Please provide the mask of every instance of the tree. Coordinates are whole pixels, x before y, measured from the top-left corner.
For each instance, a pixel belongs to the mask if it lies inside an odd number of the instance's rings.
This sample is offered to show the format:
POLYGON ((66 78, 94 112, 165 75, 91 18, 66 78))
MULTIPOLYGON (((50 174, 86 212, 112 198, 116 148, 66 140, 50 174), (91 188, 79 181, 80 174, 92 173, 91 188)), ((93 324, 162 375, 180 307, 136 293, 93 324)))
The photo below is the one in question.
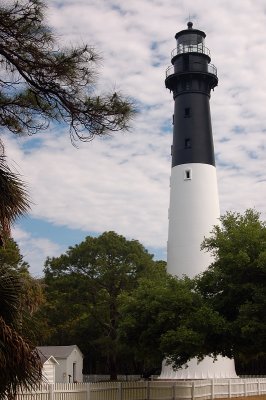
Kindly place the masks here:
POLYGON ((121 319, 119 325, 119 334, 121 341, 130 348, 132 353, 131 357, 135 359, 141 367, 142 374, 147 377, 153 374, 157 374, 161 366, 163 355, 160 345, 161 336, 165 328, 164 324, 165 320, 164 316, 166 311, 170 313, 169 306, 174 291, 169 289, 173 282, 172 277, 166 273, 165 265, 158 264, 150 268, 150 273, 140 278, 136 287, 130 292, 124 292, 121 296, 119 310, 121 315, 121 319))
MULTIPOLYGON (((0 132, 8 130, 15 134, 25 134, 30 135, 46 129, 50 122, 62 122, 68 124, 72 143, 77 139, 84 141, 92 140, 96 135, 104 135, 110 132, 128 128, 129 122, 134 113, 132 102, 115 92, 101 95, 96 95, 94 91, 97 74, 97 64, 99 57, 92 47, 87 46, 60 49, 54 33, 44 22, 45 2, 41 0, 12 0, 0 5, 0 132)), ((0 157, 0 188, 1 192, 0 209, 1 239, 0 244, 4 240, 3 236, 10 236, 10 225, 16 218, 29 210, 29 201, 25 185, 18 175, 10 170, 5 159, 3 143, 0 139, 1 152, 0 157)))
POLYGON ((39 283, 30 277, 27 264, 23 260, 16 243, 10 239, 5 242, 5 247, 0 248, 0 296, 1 300, 0 305, 0 399, 14 396, 20 387, 32 388, 41 380, 42 374, 42 366, 40 358, 35 347, 29 339, 29 332, 33 331, 28 327, 33 324, 28 317, 33 314, 32 302, 35 308, 42 302, 42 291, 39 283))
POLYGON ((0 6, 0 115, 0 126, 16 134, 32 134, 45 129, 51 121, 62 121, 69 124, 71 139, 77 138, 84 141, 93 139, 97 135, 103 135, 109 132, 127 128, 133 112, 132 102, 115 92, 103 95, 95 95, 94 90, 97 73, 97 63, 99 57, 93 48, 86 45, 81 47, 60 49, 54 33, 44 22, 45 2, 41 0, 26 0, 18 1, 14 0, 0 6))
POLYGON ((199 278, 197 284, 198 289, 214 310, 218 312, 224 319, 227 325, 226 333, 219 335, 218 341, 225 355, 247 361, 259 357, 265 356, 266 342, 265 331, 266 321, 265 317, 266 297, 265 279, 266 275, 266 223, 260 220, 260 214, 254 210, 248 209, 243 215, 231 212, 226 213, 221 219, 221 226, 215 226, 210 237, 204 240, 202 247, 213 254, 215 260, 208 269, 199 278))
POLYGON ((205 338, 211 329, 212 334, 223 327, 223 320, 206 303, 200 294, 195 292, 195 282, 187 278, 179 279, 161 271, 159 275, 155 273, 151 276, 140 279, 138 287, 131 293, 123 296, 121 311, 123 318, 120 325, 120 334, 125 342, 136 348, 137 356, 147 368, 147 374, 154 373, 153 369, 156 365, 160 369, 163 358, 172 363, 174 368, 179 368, 192 358, 197 357, 200 361, 206 353, 205 338))
POLYGON ((161 324, 159 322, 159 306, 162 301, 166 301, 165 295, 167 291, 166 287, 169 275, 166 272, 166 267, 165 262, 157 262, 149 268, 148 273, 139 277, 136 287, 131 291, 123 292, 120 297, 119 311, 121 316, 119 323, 118 332, 120 340, 126 347, 131 359, 134 359, 138 367, 138 373, 141 373, 144 377, 148 377, 153 374, 157 374, 161 366, 162 358, 162 353, 160 347, 161 324))
POLYGON ((137 240, 128 240, 114 232, 106 232, 98 237, 88 237, 82 242, 74 247, 70 247, 66 253, 56 258, 48 258, 45 265, 45 283, 47 287, 46 294, 48 303, 45 314, 52 331, 51 339, 54 344, 70 344, 74 340, 85 354, 97 352, 97 357, 102 359, 107 366, 112 379, 116 379, 120 355, 124 349, 119 340, 118 329, 121 316, 119 308, 121 294, 132 290, 136 287, 138 278, 143 274, 148 273, 150 267, 155 264, 152 256, 137 240))

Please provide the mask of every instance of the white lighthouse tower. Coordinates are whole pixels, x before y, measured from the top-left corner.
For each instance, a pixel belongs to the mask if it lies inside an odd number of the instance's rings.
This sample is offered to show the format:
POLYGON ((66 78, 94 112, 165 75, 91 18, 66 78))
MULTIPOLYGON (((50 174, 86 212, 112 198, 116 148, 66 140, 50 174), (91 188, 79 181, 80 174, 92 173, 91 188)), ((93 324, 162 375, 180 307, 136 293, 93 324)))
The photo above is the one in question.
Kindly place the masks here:
MULTIPOLYGON (((192 28, 193 24, 188 22, 188 29, 180 31, 175 36, 178 45, 172 52, 172 66, 167 69, 165 82, 166 86, 173 94, 175 105, 173 119, 172 169, 171 171, 170 188, 169 228, 168 234, 167 257, 167 269, 170 274, 180 276, 185 275, 192 277, 205 270, 211 263, 211 257, 209 253, 201 251, 201 244, 205 236, 209 235, 213 225, 218 225, 220 214, 214 152, 209 101, 211 89, 215 88, 218 83, 217 72, 215 66, 211 64, 210 52, 204 43, 206 35, 203 31, 192 28)), ((176 371, 164 361, 160 379, 197 379, 220 378, 237 378, 234 361, 220 356, 214 363, 212 357, 206 357, 200 364, 194 359, 188 363, 188 367, 176 371)))

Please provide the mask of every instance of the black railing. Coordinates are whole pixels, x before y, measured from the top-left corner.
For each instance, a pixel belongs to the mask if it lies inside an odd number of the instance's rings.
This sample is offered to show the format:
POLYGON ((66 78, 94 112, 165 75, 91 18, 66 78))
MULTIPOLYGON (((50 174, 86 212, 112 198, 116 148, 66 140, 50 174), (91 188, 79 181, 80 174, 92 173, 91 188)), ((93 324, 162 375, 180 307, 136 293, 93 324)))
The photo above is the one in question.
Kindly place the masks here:
MULTIPOLYGON (((217 68, 212 64, 207 64, 207 70, 206 72, 214 75, 217 76, 217 68)), ((166 77, 168 77, 176 73, 173 65, 170 65, 166 70, 166 77)), ((196 71, 193 69, 189 69, 189 68, 183 71, 179 71, 178 73, 189 72, 203 72, 202 70, 196 71)))
POLYGON ((210 50, 201 43, 200 43, 196 45, 178 45, 177 48, 173 49, 171 53, 171 58, 173 58, 178 55, 180 54, 187 53, 191 53, 191 52, 204 54, 210 57, 210 50))

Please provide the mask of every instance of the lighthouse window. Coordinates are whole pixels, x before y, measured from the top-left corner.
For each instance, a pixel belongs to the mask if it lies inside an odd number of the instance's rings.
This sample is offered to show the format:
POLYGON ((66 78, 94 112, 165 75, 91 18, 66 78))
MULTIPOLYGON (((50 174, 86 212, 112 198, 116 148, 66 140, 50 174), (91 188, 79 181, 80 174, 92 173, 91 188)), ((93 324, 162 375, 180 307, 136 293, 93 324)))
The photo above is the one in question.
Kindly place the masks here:
POLYGON ((192 178, 192 173, 191 169, 187 169, 189 170, 185 170, 184 173, 184 180, 191 180, 192 178))
POLYGON ((189 70, 189 55, 187 54, 186 53, 183 57, 183 67, 184 71, 189 70))
POLYGON ((184 116, 187 118, 190 117, 190 108, 185 108, 185 112, 184 116))
POLYGON ((191 86, 190 87, 190 82, 185 80, 183 81, 182 82, 182 89, 185 90, 190 90, 191 86))
POLYGON ((191 148, 191 140, 188 138, 186 138, 185 141, 185 146, 186 150, 187 148, 191 148))

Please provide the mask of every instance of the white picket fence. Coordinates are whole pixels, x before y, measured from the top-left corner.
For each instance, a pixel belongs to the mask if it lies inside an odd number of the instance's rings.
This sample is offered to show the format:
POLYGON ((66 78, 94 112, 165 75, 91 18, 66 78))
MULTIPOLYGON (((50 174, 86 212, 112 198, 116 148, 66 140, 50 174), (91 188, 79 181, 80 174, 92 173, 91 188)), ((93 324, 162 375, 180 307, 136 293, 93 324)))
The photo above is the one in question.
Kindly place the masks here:
POLYGON ((226 398, 257 395, 266 395, 266 377, 259 379, 224 379, 208 380, 186 381, 149 381, 127 382, 108 382, 42 385, 34 392, 25 392, 17 394, 16 400, 198 400, 202 400, 226 398))

